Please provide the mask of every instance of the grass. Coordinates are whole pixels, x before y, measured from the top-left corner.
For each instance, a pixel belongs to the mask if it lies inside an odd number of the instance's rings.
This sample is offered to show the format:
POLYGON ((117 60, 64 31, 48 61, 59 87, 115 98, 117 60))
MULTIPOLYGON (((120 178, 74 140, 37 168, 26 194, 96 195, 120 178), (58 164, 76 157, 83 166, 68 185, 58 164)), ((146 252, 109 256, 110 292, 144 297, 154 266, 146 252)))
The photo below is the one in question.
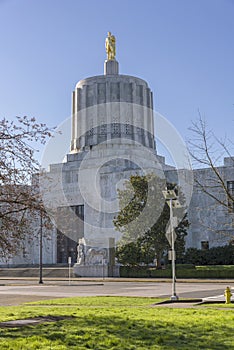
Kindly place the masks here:
POLYGON ((201 305, 208 308, 220 308, 218 309, 222 308, 220 309, 225 308, 223 309, 227 308, 229 309, 234 308, 234 304, 232 303, 228 304, 222 303, 210 303, 212 304, 208 303, 207 304, 205 303, 201 305))
POLYGON ((195 268, 198 270, 215 271, 230 271, 234 272, 234 265, 206 265, 202 266, 196 266, 195 268))
POLYGON ((234 322, 233 310, 222 310, 215 308, 210 309, 204 308, 173 309, 164 307, 154 307, 153 304, 159 299, 147 298, 105 297, 78 297, 74 298, 50 300, 37 303, 26 304, 16 307, 0 307, 1 316, 0 321, 29 318, 41 316, 72 316, 72 318, 55 322, 26 326, 19 328, 0 328, 0 346, 1 350, 9 349, 16 350, 52 349, 56 350, 71 349, 76 349, 80 350, 87 349, 103 350, 107 349, 124 350, 148 350, 163 349, 167 350, 210 349, 234 350, 234 338, 233 334, 234 322))

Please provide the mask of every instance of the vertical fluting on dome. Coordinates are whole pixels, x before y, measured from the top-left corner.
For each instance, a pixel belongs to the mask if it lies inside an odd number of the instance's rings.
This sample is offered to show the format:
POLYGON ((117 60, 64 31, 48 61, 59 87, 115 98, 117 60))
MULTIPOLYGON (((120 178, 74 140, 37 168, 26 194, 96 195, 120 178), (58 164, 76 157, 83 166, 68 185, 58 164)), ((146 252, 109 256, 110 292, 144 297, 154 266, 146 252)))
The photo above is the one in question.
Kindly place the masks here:
POLYGON ((147 147, 155 149, 154 137, 153 102, 152 94, 146 82, 138 78, 120 75, 114 76, 105 75, 90 78, 80 81, 77 85, 72 98, 73 103, 72 110, 72 133, 71 152, 85 150, 85 147, 95 146, 101 142, 109 141, 113 139, 125 140, 127 139, 138 142, 147 147))
POLYGON ((124 75, 119 75, 119 69, 117 60, 115 58, 116 53, 115 38, 109 31, 105 43, 107 58, 104 63, 104 75, 88 78, 78 82, 72 96, 72 129, 71 152, 79 152, 103 142, 107 142, 111 145, 111 141, 122 143, 133 141, 155 150, 154 131, 153 102, 152 93, 147 84, 144 80, 135 77, 124 75))

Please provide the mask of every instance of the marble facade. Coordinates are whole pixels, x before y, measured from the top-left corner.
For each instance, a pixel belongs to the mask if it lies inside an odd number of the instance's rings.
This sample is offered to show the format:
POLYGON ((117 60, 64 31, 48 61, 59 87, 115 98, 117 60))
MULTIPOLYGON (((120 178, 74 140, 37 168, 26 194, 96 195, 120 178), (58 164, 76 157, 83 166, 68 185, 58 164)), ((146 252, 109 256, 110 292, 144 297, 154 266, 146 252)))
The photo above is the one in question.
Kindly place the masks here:
MULTIPOLYGON (((163 157, 157 154, 154 133, 153 95, 147 83, 142 79, 126 75, 120 75, 118 71, 118 62, 114 60, 106 60, 104 66, 104 75, 97 76, 78 81, 72 96, 72 129, 70 153, 66 155, 63 163, 50 165, 47 175, 48 183, 53 183, 53 189, 44 193, 44 199, 50 210, 55 212, 55 228, 46 233, 43 239, 43 264, 67 263, 67 256, 73 256, 73 263, 77 262, 74 273, 79 276, 118 276, 118 271, 113 256, 113 249, 120 236, 113 226, 113 219, 118 211, 117 190, 131 175, 140 174, 155 173, 159 176, 173 182, 178 180, 178 173, 174 168, 166 164, 163 157), (59 243, 59 235, 64 244, 59 243), (81 250, 82 240, 85 248, 81 250), (77 261, 77 245, 79 249, 77 261)), ((230 241, 234 234, 234 214, 224 207, 220 206, 194 185, 192 198, 188 211, 189 219, 191 223, 187 240, 187 247, 201 248, 202 242, 209 242, 209 246, 221 245, 230 241)), ((35 239, 25 243, 25 247, 23 252, 9 260, 6 264, 39 264, 39 250, 38 237, 39 223, 35 222, 32 228, 35 232, 35 239)), ((224 181, 234 183, 234 166, 233 159, 225 158, 223 167, 220 167, 224 181)), ((200 169, 193 172, 205 183, 212 175, 212 169, 200 169)))

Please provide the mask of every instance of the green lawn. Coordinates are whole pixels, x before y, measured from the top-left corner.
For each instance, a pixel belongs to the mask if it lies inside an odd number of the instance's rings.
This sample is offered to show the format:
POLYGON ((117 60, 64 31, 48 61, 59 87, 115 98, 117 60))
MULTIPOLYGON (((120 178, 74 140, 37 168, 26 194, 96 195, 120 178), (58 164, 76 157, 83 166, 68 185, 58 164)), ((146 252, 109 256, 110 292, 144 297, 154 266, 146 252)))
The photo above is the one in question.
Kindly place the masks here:
POLYGON ((232 303, 228 304, 222 303, 217 304, 215 303, 209 303, 201 305, 204 307, 208 307, 213 309, 216 308, 221 309, 219 308, 223 309, 221 308, 226 308, 231 309, 229 308, 234 308, 234 304, 232 303))
POLYGON ((29 318, 43 316, 72 316, 71 318, 49 323, 26 326, 19 328, 0 328, 0 349, 23 350, 44 349, 77 349, 81 350, 86 349, 104 350, 108 349, 131 350, 129 349, 146 350, 156 349, 175 350, 219 349, 226 350, 234 349, 234 317, 233 310, 213 308, 212 309, 198 307, 189 309, 174 309, 163 307, 154 307, 153 304, 159 300, 148 298, 106 297, 79 297, 68 299, 60 299, 24 305, 17 307, 0 307, 1 314, 0 321, 29 318))
POLYGON ((203 266, 196 266, 195 268, 198 270, 215 271, 221 271, 219 270, 226 271, 230 271, 234 272, 234 265, 205 265, 203 266))

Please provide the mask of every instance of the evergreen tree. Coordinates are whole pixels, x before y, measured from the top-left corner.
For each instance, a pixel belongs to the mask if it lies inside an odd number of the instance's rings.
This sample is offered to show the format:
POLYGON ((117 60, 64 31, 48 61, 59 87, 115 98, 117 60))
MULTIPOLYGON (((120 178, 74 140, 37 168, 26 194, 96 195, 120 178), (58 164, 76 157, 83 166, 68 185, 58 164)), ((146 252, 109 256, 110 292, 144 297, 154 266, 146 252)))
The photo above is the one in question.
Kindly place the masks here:
MULTIPOLYGON (((126 182, 125 189, 118 191, 120 210, 117 216, 114 220, 114 224, 117 230, 122 233, 122 237, 117 249, 117 257, 120 263, 132 265, 137 265, 141 263, 150 263, 156 258, 158 263, 158 267, 160 267, 161 260, 165 251, 169 250, 170 246, 165 234, 170 215, 170 210, 163 196, 162 192, 165 188, 172 189, 176 186, 172 184, 166 184, 164 180, 153 174, 143 176, 135 175, 130 177, 130 181, 126 182)), ((184 253, 186 230, 189 224, 185 214, 183 219, 176 230, 177 236, 176 249, 178 258, 184 253)), ((182 196, 182 203, 185 201, 182 196)))

